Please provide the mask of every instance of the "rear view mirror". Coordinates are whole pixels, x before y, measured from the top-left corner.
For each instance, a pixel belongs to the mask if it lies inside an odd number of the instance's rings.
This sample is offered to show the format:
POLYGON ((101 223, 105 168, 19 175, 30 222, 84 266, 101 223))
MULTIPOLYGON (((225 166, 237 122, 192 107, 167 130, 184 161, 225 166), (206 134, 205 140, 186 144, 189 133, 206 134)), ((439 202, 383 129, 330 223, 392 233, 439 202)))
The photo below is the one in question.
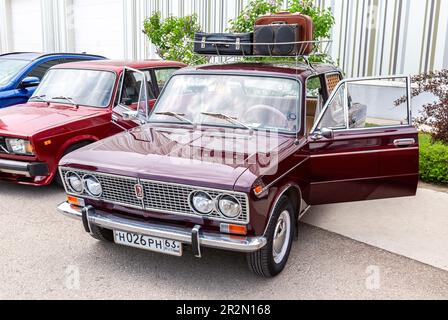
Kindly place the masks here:
POLYGON ((123 98, 122 100, 122 104, 126 106, 130 106, 134 103, 133 102, 132 98, 123 98))
POLYGON ((20 87, 24 89, 27 88, 33 87, 37 87, 39 85, 40 81, 40 79, 36 77, 25 77, 20 84, 20 87))
POLYGON ((323 138, 330 140, 333 140, 334 138, 334 131, 331 129, 327 128, 323 128, 318 131, 314 133, 311 137, 314 140, 319 140, 323 138))
POLYGON ((326 128, 322 128, 321 131, 321 136, 327 139, 328 139, 332 140, 334 137, 334 131, 332 129, 326 128))
POLYGON ((128 121, 132 121, 137 120, 139 119, 139 115, 138 111, 129 110, 122 112, 123 120, 128 121))

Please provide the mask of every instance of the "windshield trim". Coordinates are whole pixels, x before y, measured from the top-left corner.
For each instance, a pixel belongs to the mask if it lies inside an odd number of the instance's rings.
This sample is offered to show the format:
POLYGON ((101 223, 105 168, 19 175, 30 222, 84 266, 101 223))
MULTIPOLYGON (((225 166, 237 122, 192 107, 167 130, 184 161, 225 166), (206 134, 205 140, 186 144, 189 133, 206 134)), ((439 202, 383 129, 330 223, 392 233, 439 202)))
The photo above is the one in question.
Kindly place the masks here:
MULTIPOLYGON (((160 123, 179 124, 180 122, 169 121, 151 120, 152 115, 154 114, 158 106, 160 99, 165 92, 166 89, 170 83, 175 77, 180 76, 202 75, 221 76, 241 76, 245 77, 266 78, 286 79, 296 81, 299 85, 299 95, 297 108, 298 114, 297 120, 298 122, 297 130, 293 132, 279 129, 276 130, 281 133, 297 136, 301 132, 302 128, 302 111, 303 97, 302 90, 303 86, 302 82, 299 78, 292 75, 264 74, 249 74, 238 71, 224 72, 215 72, 193 71, 186 71, 181 69, 181 71, 174 73, 165 85, 158 98, 154 106, 151 111, 147 120, 148 123, 160 123)), ((234 126, 223 125, 213 124, 199 124, 202 126, 206 126, 222 128, 230 128, 235 129, 239 127, 234 126)), ((264 128, 253 128, 253 130, 258 131, 264 128)))
MULTIPOLYGON (((74 70, 89 71, 106 72, 110 73, 114 75, 113 83, 113 87, 107 104, 104 106, 95 106, 78 103, 77 105, 80 107, 87 107, 99 109, 106 109, 110 107, 111 106, 112 98, 115 98, 116 84, 117 78, 117 74, 113 71, 109 70, 86 68, 63 68, 57 67, 59 68, 50 68, 46 73, 41 82, 42 83, 43 83, 48 74, 53 71, 58 70, 74 70)), ((57 101, 50 99, 46 102, 53 103, 60 103, 60 101, 57 101)), ((37 88, 36 91, 38 90, 37 88)), ((67 103, 62 103, 65 104, 67 103)))

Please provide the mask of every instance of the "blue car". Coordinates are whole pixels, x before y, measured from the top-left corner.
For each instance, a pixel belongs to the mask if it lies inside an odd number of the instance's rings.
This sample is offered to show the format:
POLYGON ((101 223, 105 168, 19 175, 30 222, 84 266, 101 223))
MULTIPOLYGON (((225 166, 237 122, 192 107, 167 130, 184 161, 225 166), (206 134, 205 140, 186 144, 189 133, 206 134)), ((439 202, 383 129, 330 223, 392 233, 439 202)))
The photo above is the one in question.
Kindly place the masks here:
POLYGON ((33 94, 47 70, 53 66, 64 63, 88 60, 102 60, 107 58, 101 56, 84 54, 58 53, 49 54, 35 53, 9 53, 0 55, 0 109, 6 107, 18 104, 26 103, 33 94))

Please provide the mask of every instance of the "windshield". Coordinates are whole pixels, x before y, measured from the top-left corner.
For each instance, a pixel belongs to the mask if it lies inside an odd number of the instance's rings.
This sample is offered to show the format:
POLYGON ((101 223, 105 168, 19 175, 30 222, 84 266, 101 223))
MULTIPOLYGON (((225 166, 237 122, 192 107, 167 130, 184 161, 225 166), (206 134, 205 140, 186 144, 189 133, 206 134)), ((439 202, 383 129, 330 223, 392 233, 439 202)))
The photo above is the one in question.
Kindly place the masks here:
POLYGON ((103 108, 108 106, 110 102, 115 82, 115 74, 111 72, 91 70, 65 69, 53 69, 47 73, 34 95, 39 97, 43 97, 48 101, 65 103, 70 100, 74 102, 78 105, 84 106, 99 107, 103 108))
POLYGON ((4 59, 0 59, 0 85, 2 85, 6 84, 20 71, 28 64, 29 64, 29 61, 21 60, 4 59))
POLYGON ((277 130, 294 133, 298 130, 299 118, 300 85, 298 81, 290 79, 267 77, 231 75, 177 75, 172 78, 158 102, 153 113, 151 114, 150 121, 157 122, 185 122, 178 118, 168 115, 168 113, 175 113, 182 116, 195 124, 202 125, 231 126, 237 128, 246 126, 255 129, 277 130))

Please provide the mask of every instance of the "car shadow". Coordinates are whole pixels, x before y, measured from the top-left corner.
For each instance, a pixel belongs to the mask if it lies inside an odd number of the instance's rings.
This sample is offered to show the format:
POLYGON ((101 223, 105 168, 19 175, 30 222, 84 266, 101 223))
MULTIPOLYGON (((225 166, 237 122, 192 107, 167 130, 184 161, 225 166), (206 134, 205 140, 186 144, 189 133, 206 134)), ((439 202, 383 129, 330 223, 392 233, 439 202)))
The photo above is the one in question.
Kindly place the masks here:
POLYGON ((44 186, 40 187, 27 185, 21 185, 10 182, 0 181, 0 196, 4 195, 7 196, 14 196, 19 194, 23 196, 24 195, 37 196, 47 195, 45 196, 52 195, 57 195, 59 194, 64 195, 65 192, 63 188, 54 183, 48 186, 44 186))

